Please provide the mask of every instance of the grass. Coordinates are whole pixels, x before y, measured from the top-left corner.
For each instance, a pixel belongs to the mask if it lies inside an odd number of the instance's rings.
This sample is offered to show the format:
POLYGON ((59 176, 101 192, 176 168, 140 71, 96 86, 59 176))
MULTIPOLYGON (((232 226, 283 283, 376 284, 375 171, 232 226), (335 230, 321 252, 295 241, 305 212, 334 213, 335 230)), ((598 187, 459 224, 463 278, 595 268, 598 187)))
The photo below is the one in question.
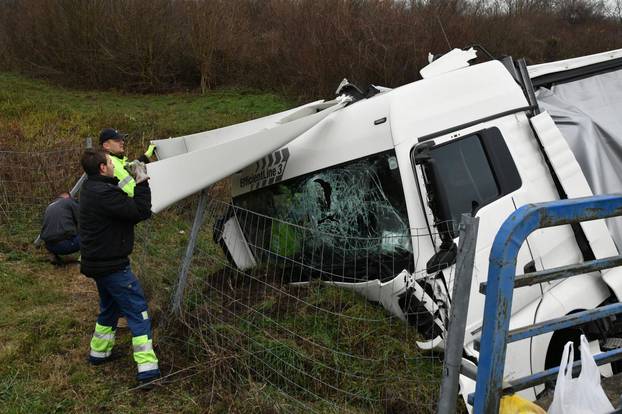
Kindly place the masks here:
POLYGON ((13 73, 0 73, 0 130, 0 143, 4 143, 1 135, 6 135, 4 145, 32 148, 44 147, 63 142, 80 142, 88 136, 96 137, 102 128, 111 126, 130 134, 130 144, 143 147, 148 140, 195 133, 263 116, 284 110, 292 105, 276 95, 245 90, 216 90, 204 95, 193 93, 181 93, 162 95, 144 95, 72 90, 66 89, 38 80, 33 80, 13 73))
MULTIPOLYGON (((133 391, 135 370, 129 349, 130 332, 123 332, 119 345, 127 351, 128 357, 110 367, 94 368, 84 362, 97 310, 97 295, 93 281, 80 275, 76 265, 57 269, 48 263, 42 250, 33 247, 32 241, 37 234, 43 200, 53 198, 54 191, 41 191, 23 205, 2 205, 0 220, 0 357, 0 411, 8 413, 93 412, 189 413, 206 411, 192 402, 204 391, 190 381, 183 381, 147 395, 133 391)), ((239 90, 216 91, 203 95, 195 93, 160 95, 135 95, 67 89, 12 73, 0 73, 0 151, 13 150, 41 151, 81 144, 86 136, 96 136, 102 127, 113 126, 131 134, 130 152, 140 152, 148 139, 188 134, 247 120, 283 110, 293 105, 273 94, 239 90)), ((181 252, 187 239, 187 222, 169 214, 150 225, 151 233, 142 233, 142 237, 153 241, 141 252, 147 275, 145 283, 156 316, 165 314, 172 283, 169 278, 175 276, 181 252)), ((24 181, 16 191, 28 193, 42 184, 24 181)), ((67 170, 66 164, 76 160, 63 160, 50 168, 67 170)), ((165 336, 160 327, 155 326, 155 338, 165 336)), ((172 360, 167 358, 164 369, 172 370, 172 360)))
MULTIPOLYGON (((229 356, 234 357, 223 367, 218 367, 222 384, 249 384, 249 378, 260 387, 279 389, 294 400, 288 402, 286 412, 340 412, 363 413, 400 412, 430 412, 435 406, 442 362, 437 355, 422 352, 416 347, 417 332, 391 316, 380 306, 372 304, 353 292, 315 282, 305 286, 293 286, 265 280, 278 280, 284 271, 279 264, 265 265, 250 274, 238 273, 227 268, 226 260, 211 250, 197 249, 194 266, 186 300, 185 317, 191 353, 223 361, 229 356)), ((208 219, 204 227, 210 229, 213 223, 208 219)))
POLYGON ((192 397, 192 389, 176 388, 165 388, 158 392, 146 395, 130 389, 134 386, 134 368, 131 360, 129 331, 120 332, 119 346, 128 356, 111 366, 93 367, 86 363, 86 355, 97 310, 97 293, 93 282, 80 274, 76 265, 56 269, 46 262, 43 254, 33 249, 27 252, 27 258, 11 258, 11 251, 4 242, 0 251, 0 288, 4 294, 0 304, 0 405, 3 413, 120 412, 202 412, 199 408, 187 403, 192 397))
MULTIPOLYGON (((191 197, 139 226, 132 262, 150 300, 156 347, 168 384, 148 394, 134 390, 135 367, 131 359, 129 331, 121 329, 117 344, 127 357, 97 369, 84 362, 98 309, 95 282, 79 274, 78 266, 51 267, 43 250, 32 246, 42 209, 54 193, 50 185, 27 181, 14 190, 38 196, 17 206, 0 202, 0 405, 2 413, 78 413, 89 412, 148 413, 267 413, 316 411, 326 413, 426 412, 433 406, 440 370, 438 357, 421 353, 416 347, 414 330, 388 317, 385 311, 349 291, 313 284, 305 288, 285 286, 259 289, 243 277, 217 277, 225 261, 221 251, 211 240, 212 216, 208 215, 199 241, 186 297, 183 324, 169 313, 170 300, 190 230, 196 199, 191 197)), ((286 109, 291 104, 272 94, 249 91, 215 91, 208 94, 131 95, 108 92, 70 90, 14 74, 0 73, 0 149, 37 150, 79 144, 86 135, 96 136, 100 128, 111 125, 131 134, 130 151, 139 152, 149 138, 183 135, 235 123, 286 109)), ((65 165, 76 160, 62 159, 49 168, 63 169, 65 178, 71 181, 74 172, 65 165)), ((0 167, 0 191, 3 177, 0 167)), ((219 191, 227 193, 226 184, 219 191)))

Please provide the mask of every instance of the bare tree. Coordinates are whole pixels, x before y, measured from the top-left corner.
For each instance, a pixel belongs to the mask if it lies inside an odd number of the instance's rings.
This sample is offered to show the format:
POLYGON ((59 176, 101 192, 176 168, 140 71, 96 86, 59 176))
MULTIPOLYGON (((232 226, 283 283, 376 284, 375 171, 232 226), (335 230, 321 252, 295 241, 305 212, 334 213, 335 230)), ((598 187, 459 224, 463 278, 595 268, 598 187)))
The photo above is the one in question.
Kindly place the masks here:
POLYGON ((189 40, 193 56, 197 63, 200 73, 200 88, 203 93, 212 87, 216 74, 215 66, 219 57, 222 58, 226 55, 236 54, 242 47, 243 40, 248 30, 246 11, 243 2, 235 0, 212 0, 200 2, 190 1, 185 3, 186 11, 190 25, 189 40))
POLYGON ((239 85, 273 90, 303 97, 323 95, 330 96, 341 79, 347 77, 364 88, 370 83, 396 86, 416 79, 429 52, 442 53, 451 48, 480 42, 495 55, 508 54, 527 58, 531 63, 560 59, 622 47, 622 0, 606 3, 601 0, 208 0, 0 0, 0 65, 51 78, 68 84, 149 92, 185 87, 198 87, 204 92, 219 85, 239 85))

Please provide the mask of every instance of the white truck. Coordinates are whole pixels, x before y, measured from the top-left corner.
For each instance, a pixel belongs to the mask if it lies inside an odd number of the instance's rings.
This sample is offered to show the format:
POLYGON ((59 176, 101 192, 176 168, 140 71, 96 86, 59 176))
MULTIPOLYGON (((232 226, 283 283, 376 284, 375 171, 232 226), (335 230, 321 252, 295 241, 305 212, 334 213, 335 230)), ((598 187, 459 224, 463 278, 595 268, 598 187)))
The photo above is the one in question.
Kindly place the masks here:
MULTIPOLYGON (((375 245, 379 275, 358 272, 348 249, 341 250, 344 266, 339 277, 324 281, 355 290, 407 322, 416 313, 422 349, 441 348, 451 297, 457 240, 457 222, 463 213, 475 214, 480 220, 465 342, 465 364, 477 364, 484 300, 477 287, 486 279, 491 244, 503 220, 523 204, 597 194, 622 192, 622 49, 533 67, 509 57, 470 65, 477 51, 454 49, 420 70, 423 79, 394 89, 371 87, 364 92, 343 81, 333 101, 319 101, 261 119, 188 136, 156 141, 159 161, 148 165, 155 212, 230 175, 234 205, 260 214, 343 236, 373 235, 382 241, 375 245), (391 257, 392 266, 381 266, 383 254, 391 257)), ((619 300, 622 291, 622 273, 616 268, 514 291, 511 329, 619 300)), ((540 270, 618 254, 622 241, 622 222, 613 219, 535 231, 520 251, 516 269, 540 270)), ((506 380, 525 376, 558 364, 564 342, 578 336, 577 330, 566 330, 509 344, 505 370, 506 380)), ((241 270, 255 265, 258 260, 256 229, 231 213, 224 224, 223 245, 231 259, 241 270)), ((622 335, 622 325, 612 317, 608 322, 584 327, 594 349, 605 348, 622 335)), ((474 390, 474 382, 463 375, 460 388, 464 396, 474 390)), ((542 386, 521 392, 533 400, 542 386)), ((610 365, 601 368, 605 374, 616 368, 610 365)), ((292 249, 284 255, 303 254, 292 249)))

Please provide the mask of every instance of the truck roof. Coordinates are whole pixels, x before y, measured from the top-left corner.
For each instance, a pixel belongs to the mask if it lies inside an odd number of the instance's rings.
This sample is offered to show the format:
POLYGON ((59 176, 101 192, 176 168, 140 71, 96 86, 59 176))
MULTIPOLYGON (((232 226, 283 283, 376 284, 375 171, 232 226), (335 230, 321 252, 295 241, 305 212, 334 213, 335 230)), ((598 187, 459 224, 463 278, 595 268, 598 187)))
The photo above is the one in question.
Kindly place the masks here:
MULTIPOLYGON (((281 181, 390 149, 413 137, 423 137, 467 123, 527 107, 528 103, 520 88, 500 62, 490 61, 417 81, 367 99, 363 99, 335 112, 286 145, 288 158, 281 181)), ((270 184, 270 180, 249 185, 248 177, 258 173, 258 166, 253 164, 232 176, 232 195, 237 196, 270 184)), ((263 165, 273 164, 276 153, 268 155, 263 165)))
MULTIPOLYGON (((414 137, 421 141, 449 133, 454 129, 526 109, 528 104, 520 87, 500 61, 491 61, 437 74, 344 106, 346 102, 318 101, 266 117, 227 127, 167 140, 154 141, 158 146, 158 157, 166 162, 150 163, 149 170, 153 185, 154 212, 176 201, 212 184, 214 180, 232 174, 232 195, 239 195, 273 183, 390 149, 414 137), (273 175, 277 159, 282 168, 277 177, 273 175), (241 145, 241 140, 250 142, 255 135, 263 141, 252 140, 253 145, 241 145), (291 127, 296 123, 306 123, 304 128, 291 127), (185 185, 183 191, 179 184, 192 181, 192 185, 185 185), (269 174, 262 179, 264 169, 269 174), (219 174, 213 174, 216 165, 219 174), (315 116, 324 111, 325 116, 315 116)), ((622 49, 582 57, 538 65, 529 66, 528 71, 536 86, 580 75, 590 67, 607 65, 622 66, 622 49)))

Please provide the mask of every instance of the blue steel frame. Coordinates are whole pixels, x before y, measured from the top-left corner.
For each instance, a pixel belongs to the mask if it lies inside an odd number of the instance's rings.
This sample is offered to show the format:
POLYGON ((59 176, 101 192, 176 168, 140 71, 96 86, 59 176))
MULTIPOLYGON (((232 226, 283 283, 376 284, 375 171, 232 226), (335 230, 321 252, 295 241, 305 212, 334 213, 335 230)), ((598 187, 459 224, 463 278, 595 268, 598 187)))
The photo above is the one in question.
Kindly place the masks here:
MULTIPOLYGON (((488 279, 485 287, 486 293, 476 388, 474 399, 474 409, 476 414, 495 413, 499 412, 499 402, 503 389, 503 379, 507 342, 537 335, 547 331, 558 329, 562 326, 577 325, 609 314, 622 312, 622 304, 618 303, 589 311, 554 320, 516 331, 510 337, 509 327, 516 270, 516 260, 519 250, 529 234, 537 229, 617 216, 622 215, 622 195, 605 195, 525 205, 517 210, 504 222, 496 236, 490 253, 488 279)), ((538 373, 530 378, 538 378, 538 373)), ((535 278, 532 283, 539 283, 535 278)))

